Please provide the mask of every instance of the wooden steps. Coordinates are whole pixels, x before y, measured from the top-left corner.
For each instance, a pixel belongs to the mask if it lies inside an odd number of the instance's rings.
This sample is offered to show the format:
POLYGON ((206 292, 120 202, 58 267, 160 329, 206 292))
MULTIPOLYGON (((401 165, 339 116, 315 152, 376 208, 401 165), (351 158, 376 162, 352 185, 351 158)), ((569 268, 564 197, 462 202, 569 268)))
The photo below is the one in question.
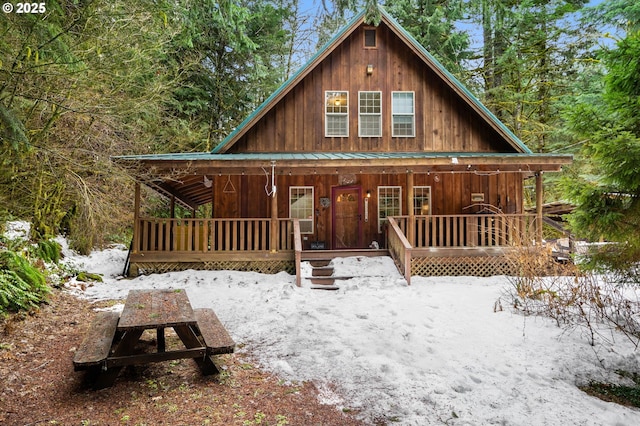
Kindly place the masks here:
POLYGON ((351 250, 308 250, 302 251, 301 260, 309 263, 312 268, 310 277, 303 277, 311 282, 311 289, 332 290, 336 290, 340 288, 337 282, 354 278, 351 276, 336 276, 334 269, 331 265, 333 259, 339 257, 372 257, 389 256, 388 250, 382 249, 353 249, 351 250))

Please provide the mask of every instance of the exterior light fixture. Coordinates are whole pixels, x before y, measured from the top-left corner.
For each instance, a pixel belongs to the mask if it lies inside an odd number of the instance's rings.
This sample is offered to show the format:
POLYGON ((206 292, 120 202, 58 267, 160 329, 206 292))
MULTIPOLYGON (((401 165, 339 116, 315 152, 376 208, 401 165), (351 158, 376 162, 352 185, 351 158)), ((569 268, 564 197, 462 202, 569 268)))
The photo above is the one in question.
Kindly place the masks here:
POLYGON ((366 198, 371 198, 371 192, 372 191, 368 190, 366 192, 366 198))
POLYGON ((372 75, 373 71, 373 67, 374 68, 372 64, 368 64, 366 68, 366 72, 368 76, 372 75))

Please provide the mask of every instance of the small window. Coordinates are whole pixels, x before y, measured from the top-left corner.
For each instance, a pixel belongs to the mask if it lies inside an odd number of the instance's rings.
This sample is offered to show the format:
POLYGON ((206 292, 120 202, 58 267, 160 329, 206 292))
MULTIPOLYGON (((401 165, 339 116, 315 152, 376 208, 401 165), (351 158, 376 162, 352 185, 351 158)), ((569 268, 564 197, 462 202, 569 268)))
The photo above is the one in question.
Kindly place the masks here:
POLYGON ((431 186, 414 186, 414 215, 427 215, 431 214, 431 186))
POLYGON ((402 214, 401 203, 401 186, 380 186, 378 189, 378 232, 382 232, 383 226, 389 216, 399 216, 402 214))
POLYGON ((376 29, 371 28, 368 28, 364 29, 364 46, 368 48, 375 48, 376 46, 376 29))
POLYGON ((414 92, 392 92, 392 137, 415 137, 415 111, 414 92))
POLYGON ((382 122, 381 99, 381 92, 359 92, 359 137, 378 137, 382 136, 382 122))
POLYGON ((291 186, 289 189, 289 218, 300 218, 300 229, 302 234, 312 234, 314 231, 314 223, 313 219, 314 215, 314 187, 298 186, 291 186))
POLYGON ((348 91, 325 91, 325 137, 348 137, 348 91))

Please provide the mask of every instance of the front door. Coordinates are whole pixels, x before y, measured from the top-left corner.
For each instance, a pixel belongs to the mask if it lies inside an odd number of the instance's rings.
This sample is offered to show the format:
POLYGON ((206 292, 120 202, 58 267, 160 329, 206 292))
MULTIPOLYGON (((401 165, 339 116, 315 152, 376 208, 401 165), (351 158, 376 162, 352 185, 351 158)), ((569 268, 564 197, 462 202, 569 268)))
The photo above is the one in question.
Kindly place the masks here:
POLYGON ((361 201, 361 188, 357 186, 349 187, 335 187, 332 189, 333 211, 333 249, 348 249, 361 247, 362 224, 361 201))

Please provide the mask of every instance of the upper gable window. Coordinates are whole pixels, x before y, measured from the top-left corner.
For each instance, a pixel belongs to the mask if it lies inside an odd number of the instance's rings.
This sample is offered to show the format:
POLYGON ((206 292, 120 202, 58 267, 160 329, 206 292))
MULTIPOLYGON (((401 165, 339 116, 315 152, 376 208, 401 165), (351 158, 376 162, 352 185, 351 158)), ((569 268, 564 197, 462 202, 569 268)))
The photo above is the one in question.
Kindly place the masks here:
POLYGON ((414 92, 392 92, 392 137, 415 137, 415 111, 414 92))
POLYGON ((381 92, 377 91, 373 92, 359 92, 359 137, 378 137, 382 136, 382 117, 381 92))
POLYGON ((325 91, 325 137, 347 137, 348 135, 348 91, 325 91))
POLYGON ((367 48, 373 48, 377 47, 376 30, 375 28, 365 28, 364 31, 364 47, 367 48))

